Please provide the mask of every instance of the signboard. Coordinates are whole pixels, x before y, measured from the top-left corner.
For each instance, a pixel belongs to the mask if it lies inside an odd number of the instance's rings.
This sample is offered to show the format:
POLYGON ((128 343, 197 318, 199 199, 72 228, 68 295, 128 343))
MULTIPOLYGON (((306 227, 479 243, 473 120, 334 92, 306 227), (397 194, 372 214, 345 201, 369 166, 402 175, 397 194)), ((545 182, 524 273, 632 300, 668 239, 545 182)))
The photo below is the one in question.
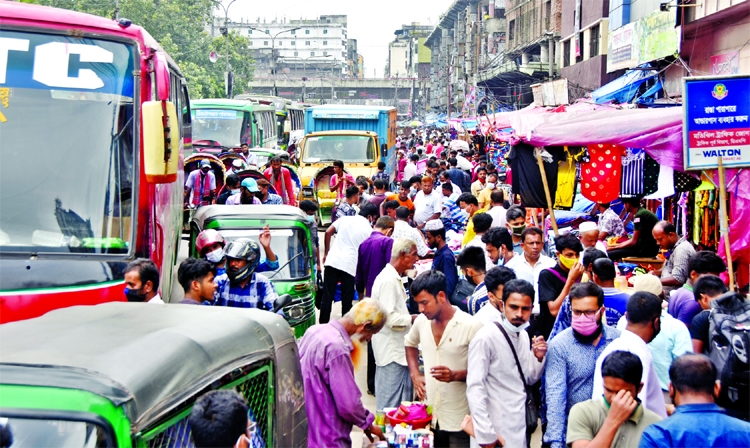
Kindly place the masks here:
POLYGON ((747 119, 750 115, 750 75, 703 77, 685 78, 683 134, 685 151, 684 163, 686 171, 718 168, 718 157, 722 157, 723 166, 727 168, 746 167, 750 166, 750 123, 747 119))
POLYGON ((727 53, 716 55, 711 57, 711 75, 731 75, 739 73, 739 55, 737 51, 732 53, 727 53))
POLYGON ((679 49, 679 34, 675 26, 675 16, 677 8, 671 8, 669 12, 655 11, 636 21, 627 24, 611 32, 609 37, 608 44, 607 72, 629 68, 664 57, 674 55, 679 49))

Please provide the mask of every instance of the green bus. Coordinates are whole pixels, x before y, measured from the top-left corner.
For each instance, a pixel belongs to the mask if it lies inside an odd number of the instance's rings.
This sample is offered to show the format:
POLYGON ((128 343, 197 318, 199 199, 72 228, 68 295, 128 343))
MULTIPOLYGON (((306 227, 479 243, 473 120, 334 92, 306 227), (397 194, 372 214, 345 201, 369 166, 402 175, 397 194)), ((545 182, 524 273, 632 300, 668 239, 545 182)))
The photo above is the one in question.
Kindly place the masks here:
POLYGON ((276 123, 276 112, 273 106, 263 105, 256 102, 244 100, 218 99, 191 100, 191 113, 193 126, 192 139, 193 147, 202 152, 217 153, 225 152, 240 147, 241 143, 246 143, 251 147, 273 148, 277 144, 278 136, 278 129, 276 123))

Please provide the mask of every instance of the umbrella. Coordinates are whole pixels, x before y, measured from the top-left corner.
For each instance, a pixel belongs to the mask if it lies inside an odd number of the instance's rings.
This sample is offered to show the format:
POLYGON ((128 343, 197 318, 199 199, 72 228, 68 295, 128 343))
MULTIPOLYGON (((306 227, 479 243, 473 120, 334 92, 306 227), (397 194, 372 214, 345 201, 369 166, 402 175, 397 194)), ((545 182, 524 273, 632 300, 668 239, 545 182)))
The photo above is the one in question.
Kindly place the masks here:
POLYGON ((423 123, 421 121, 415 120, 409 123, 409 127, 419 127, 423 126, 423 123))

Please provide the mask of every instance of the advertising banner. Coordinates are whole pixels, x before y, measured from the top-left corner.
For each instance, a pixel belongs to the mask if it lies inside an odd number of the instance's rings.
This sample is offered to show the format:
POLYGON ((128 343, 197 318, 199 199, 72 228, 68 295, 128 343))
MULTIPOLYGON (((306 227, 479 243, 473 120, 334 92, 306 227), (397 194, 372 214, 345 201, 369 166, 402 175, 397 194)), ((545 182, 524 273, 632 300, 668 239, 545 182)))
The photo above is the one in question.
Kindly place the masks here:
POLYGON ((750 115, 750 75, 739 76, 724 76, 684 78, 685 84, 683 133, 685 153, 685 170, 697 170, 717 168, 720 156, 725 168, 750 167, 750 123, 747 119, 750 115))

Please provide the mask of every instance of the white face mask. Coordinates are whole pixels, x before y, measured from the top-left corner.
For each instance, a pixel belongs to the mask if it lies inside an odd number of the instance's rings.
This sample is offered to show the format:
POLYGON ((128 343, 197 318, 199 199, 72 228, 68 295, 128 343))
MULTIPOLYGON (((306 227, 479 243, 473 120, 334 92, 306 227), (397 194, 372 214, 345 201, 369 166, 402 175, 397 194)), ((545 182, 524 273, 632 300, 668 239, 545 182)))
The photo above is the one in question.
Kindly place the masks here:
POLYGON ((218 263, 223 259, 224 255, 224 249, 222 248, 218 248, 213 251, 206 254, 206 258, 209 262, 214 263, 218 263))
POLYGON ((234 189, 230 190, 230 195, 234 195, 240 193, 240 189, 234 189))
POLYGON ((522 325, 518 327, 514 325, 504 316, 501 322, 501 323, 506 330, 516 333, 519 333, 529 327, 529 322, 527 322, 522 325))
POLYGON ((487 182, 486 185, 486 187, 490 189, 494 189, 495 187, 495 183, 487 182))

